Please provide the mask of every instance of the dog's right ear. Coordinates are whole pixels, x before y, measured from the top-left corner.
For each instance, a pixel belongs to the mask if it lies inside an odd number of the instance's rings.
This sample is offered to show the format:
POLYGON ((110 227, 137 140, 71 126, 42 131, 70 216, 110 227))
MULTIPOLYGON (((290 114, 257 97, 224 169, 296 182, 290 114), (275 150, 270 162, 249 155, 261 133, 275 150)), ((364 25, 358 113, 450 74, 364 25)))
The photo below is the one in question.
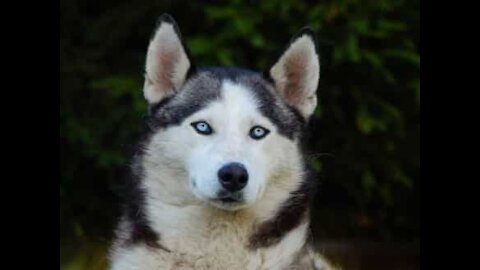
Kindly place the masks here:
POLYGON ((174 94, 181 88, 189 76, 193 74, 195 69, 189 55, 188 49, 184 45, 180 32, 176 23, 172 17, 167 14, 162 14, 159 19, 157 28, 149 44, 146 60, 146 70, 144 88, 144 97, 150 105, 156 104, 165 98, 174 94))
POLYGON ((303 117, 307 119, 312 115, 317 104, 317 98, 316 93, 319 81, 320 64, 319 60, 317 39, 313 31, 310 27, 304 27, 292 38, 289 44, 280 57, 264 74, 267 79, 273 82, 278 94, 282 97, 285 102, 298 110, 303 117))

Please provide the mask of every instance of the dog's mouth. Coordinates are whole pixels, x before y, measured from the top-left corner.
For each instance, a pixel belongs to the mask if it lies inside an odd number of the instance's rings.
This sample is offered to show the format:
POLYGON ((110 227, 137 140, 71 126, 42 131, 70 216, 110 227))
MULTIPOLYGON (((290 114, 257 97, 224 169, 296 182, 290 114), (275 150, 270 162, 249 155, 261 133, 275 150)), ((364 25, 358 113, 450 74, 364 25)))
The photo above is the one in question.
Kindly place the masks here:
POLYGON ((231 203, 238 202, 238 199, 232 198, 228 197, 230 198, 222 198, 217 200, 221 202, 224 203, 231 203))
POLYGON ((235 193, 233 194, 217 194, 220 195, 216 198, 211 200, 215 206, 225 209, 228 209, 237 208, 237 206, 241 205, 244 203, 244 199, 242 194, 239 194, 235 193))
POLYGON ((242 202, 243 200, 243 194, 240 192, 236 192, 232 193, 228 192, 221 190, 223 191, 218 192, 216 200, 226 203, 238 202, 242 202))
POLYGON ((243 198, 240 196, 226 196, 224 197, 220 197, 216 199, 215 200, 215 201, 228 204, 229 203, 239 203, 243 202, 243 198))

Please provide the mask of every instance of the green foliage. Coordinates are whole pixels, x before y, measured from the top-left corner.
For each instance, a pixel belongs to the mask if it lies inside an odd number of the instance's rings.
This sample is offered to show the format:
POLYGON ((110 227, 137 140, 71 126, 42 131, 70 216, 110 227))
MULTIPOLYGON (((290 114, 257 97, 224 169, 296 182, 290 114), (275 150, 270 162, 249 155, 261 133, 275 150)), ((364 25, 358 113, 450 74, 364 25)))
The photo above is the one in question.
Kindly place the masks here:
POLYGON ((61 2, 61 37, 60 41, 61 71, 61 180, 60 187, 61 237, 71 239, 96 238, 109 239, 118 210, 117 189, 128 161, 128 146, 135 143, 146 108, 142 93, 144 59, 149 38, 158 16, 166 11, 175 17, 197 62, 203 65, 232 65, 261 70, 277 57, 292 35, 306 23, 317 31, 320 43, 321 79, 319 90, 319 104, 311 123, 311 136, 307 143, 310 165, 318 171, 321 188, 313 213, 315 230, 321 236, 332 238, 364 238, 390 241, 415 241, 419 235, 418 211, 419 195, 419 116, 420 94, 419 67, 419 2, 402 0, 279 1, 167 1, 133 0, 92 2, 70 0, 61 2))

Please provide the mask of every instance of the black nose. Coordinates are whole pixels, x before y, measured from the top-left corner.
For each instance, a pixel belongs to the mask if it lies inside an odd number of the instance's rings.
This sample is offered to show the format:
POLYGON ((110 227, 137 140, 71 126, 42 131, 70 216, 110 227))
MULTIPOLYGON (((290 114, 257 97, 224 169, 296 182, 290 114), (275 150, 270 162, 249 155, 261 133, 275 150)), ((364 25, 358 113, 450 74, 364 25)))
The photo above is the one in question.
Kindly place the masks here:
POLYGON ((242 164, 238 163, 230 163, 223 166, 218 172, 218 177, 220 182, 225 189, 231 192, 238 191, 244 188, 248 181, 248 172, 242 164))

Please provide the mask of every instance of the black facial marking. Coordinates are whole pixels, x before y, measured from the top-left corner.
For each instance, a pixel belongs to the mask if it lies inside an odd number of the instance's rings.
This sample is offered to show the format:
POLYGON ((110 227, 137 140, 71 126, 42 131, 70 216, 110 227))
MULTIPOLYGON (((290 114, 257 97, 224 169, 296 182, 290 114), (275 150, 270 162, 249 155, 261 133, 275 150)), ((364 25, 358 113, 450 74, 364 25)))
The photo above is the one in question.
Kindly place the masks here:
POLYGON ((203 68, 204 71, 208 71, 210 76, 216 78, 220 82, 226 79, 244 86, 256 97, 259 103, 259 109, 262 114, 271 120, 274 125, 276 125, 280 134, 285 136, 290 139, 293 139, 300 135, 303 131, 306 121, 296 109, 284 103, 278 95, 274 94, 273 86, 269 81, 265 80, 260 73, 244 69, 232 67, 209 67, 207 68, 203 68))
POLYGON ((304 180, 298 190, 292 192, 290 197, 284 202, 281 208, 274 218, 259 225, 255 233, 250 236, 247 247, 252 250, 271 246, 277 243, 282 239, 284 235, 298 226, 304 221, 306 220, 310 201, 316 189, 316 179, 312 171, 308 171, 308 175, 304 180))
POLYGON ((172 99, 173 95, 171 96, 166 97, 159 102, 156 103, 149 106, 148 111, 148 115, 151 116, 155 115, 155 113, 172 99))
POLYGON ((220 98, 221 94, 220 93, 221 81, 205 72, 199 72, 187 81, 183 87, 175 95, 171 96, 157 104, 153 105, 150 112, 148 123, 153 129, 164 128, 173 125, 177 125, 182 123, 184 119, 208 105, 211 102, 220 98))
POLYGON ((256 74, 253 76, 242 76, 238 82, 244 85, 252 92, 259 102, 259 110, 263 115, 271 120, 274 125, 276 125, 280 134, 285 136, 290 139, 293 139, 301 135, 305 126, 306 121, 295 108, 289 106, 282 101, 279 96, 273 93, 273 85, 262 78, 260 74, 256 74))
POLYGON ((178 125, 187 117, 200 110, 213 101, 221 98, 221 85, 224 80, 228 80, 245 86, 257 99, 260 112, 272 122, 277 127, 279 134, 284 136, 292 140, 302 135, 306 121, 296 109, 284 103, 279 96, 273 93, 273 86, 258 73, 253 71, 238 68, 228 67, 206 67, 198 70, 196 75, 189 79, 183 88, 175 94, 150 107, 150 115, 148 121, 148 125, 153 129, 167 127, 171 125, 178 125))

